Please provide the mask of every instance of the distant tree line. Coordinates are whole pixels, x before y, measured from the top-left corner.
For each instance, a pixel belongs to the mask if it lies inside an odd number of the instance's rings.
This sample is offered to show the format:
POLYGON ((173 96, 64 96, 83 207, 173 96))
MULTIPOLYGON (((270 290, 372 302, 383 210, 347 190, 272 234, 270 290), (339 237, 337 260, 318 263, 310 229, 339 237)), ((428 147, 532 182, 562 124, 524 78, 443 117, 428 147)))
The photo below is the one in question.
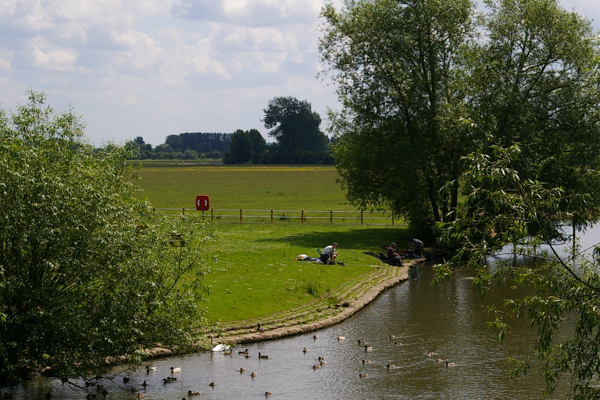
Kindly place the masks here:
POLYGON ((225 164, 247 163, 258 164, 335 164, 330 152, 330 139, 319 129, 321 118, 318 113, 312 111, 310 103, 291 97, 274 97, 264 111, 265 115, 262 121, 265 127, 272 130, 267 134, 275 139, 274 143, 268 143, 257 129, 244 130, 239 129, 232 134, 222 133, 184 133, 168 136, 164 144, 159 145, 154 148, 141 137, 137 137, 126 144, 135 159, 175 159, 222 158, 225 164))
POLYGON ((179 134, 167 136, 164 144, 161 144, 153 148, 151 144, 145 142, 143 137, 136 137, 133 141, 127 142, 126 147, 133 152, 135 159, 187 159, 210 158, 222 158, 225 153, 229 150, 229 144, 231 140, 232 134, 228 133, 213 133, 188 132, 179 134))

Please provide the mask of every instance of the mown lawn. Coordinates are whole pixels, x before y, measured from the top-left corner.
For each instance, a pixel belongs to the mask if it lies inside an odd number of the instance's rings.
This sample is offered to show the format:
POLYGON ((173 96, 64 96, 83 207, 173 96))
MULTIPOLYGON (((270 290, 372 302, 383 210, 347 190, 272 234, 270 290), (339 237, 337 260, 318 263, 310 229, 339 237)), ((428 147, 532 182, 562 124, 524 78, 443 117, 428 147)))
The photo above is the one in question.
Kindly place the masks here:
MULTIPOLYGON (((402 225, 360 225, 360 223, 306 223, 277 221, 273 223, 238 223, 215 221, 214 226, 218 239, 207 244, 203 251, 205 266, 209 271, 203 282, 210 292, 204 305, 210 322, 250 319, 292 309, 322 298, 324 294, 349 281, 354 281, 380 263, 376 259, 362 253, 368 250, 378 252, 381 245, 394 241, 402 248, 408 240, 408 234, 402 225), (302 253, 316 258, 318 250, 335 241, 339 244, 339 258, 345 265, 326 266, 317 263, 294 261, 302 253)), ((193 166, 153 165, 141 169, 139 173, 141 179, 135 182, 145 191, 140 195, 159 208, 184 207, 193 209, 196 195, 210 195, 212 208, 234 209, 355 210, 345 199, 345 193, 336 182, 338 175, 334 167, 324 166, 193 166)), ((198 214, 193 210, 190 220, 198 220, 198 214)))
POLYGON ((283 223, 268 224, 217 224, 218 242, 208 244, 204 252, 206 263, 210 271, 204 281, 210 292, 206 304, 210 321, 227 321, 253 318, 295 308, 319 298, 347 282, 371 271, 380 261, 362 252, 369 250, 378 252, 380 246, 394 241, 400 244, 409 241, 405 228, 388 226, 375 227, 364 226, 306 225, 283 223), (317 248, 321 248, 335 241, 339 244, 339 258, 345 265, 330 265, 294 260, 301 254, 318 257, 317 248))

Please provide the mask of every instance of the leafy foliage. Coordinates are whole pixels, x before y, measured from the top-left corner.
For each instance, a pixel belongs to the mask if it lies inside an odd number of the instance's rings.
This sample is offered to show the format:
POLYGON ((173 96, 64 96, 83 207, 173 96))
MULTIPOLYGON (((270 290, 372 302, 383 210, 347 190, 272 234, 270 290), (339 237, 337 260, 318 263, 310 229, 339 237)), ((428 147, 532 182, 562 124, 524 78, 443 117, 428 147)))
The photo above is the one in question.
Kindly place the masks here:
POLYGON ((433 221, 440 221, 457 206, 458 183, 448 193, 440 190, 449 181, 457 182, 460 175, 460 157, 468 154, 473 145, 469 125, 462 122, 467 116, 464 103, 466 94, 461 65, 461 49, 475 32, 472 17, 474 6, 469 0, 442 1, 438 0, 414 1, 377 0, 373 1, 346 1, 344 10, 337 12, 331 4, 324 7, 322 15, 326 22, 320 48, 322 60, 329 65, 327 72, 338 85, 338 95, 345 109, 330 115, 332 131, 335 135, 334 157, 352 202, 363 207, 392 207, 408 216, 413 225, 431 226, 433 221))
POLYGON ((271 163, 312 163, 310 162, 303 162, 303 158, 312 157, 317 161, 319 156, 323 155, 327 149, 328 139, 319 129, 321 118, 318 113, 312 111, 310 103, 291 97, 276 97, 269 101, 269 105, 264 111, 265 115, 263 121, 266 128, 271 129, 269 135, 275 138, 278 144, 270 150, 271 163))
MULTIPOLYGON (((539 179, 564 190, 569 201, 561 204, 561 211, 570 213, 576 225, 581 226, 588 216, 579 216, 577 210, 596 213, 597 208, 590 205, 576 204, 567 196, 584 188, 591 193, 598 193, 594 180, 590 180, 588 172, 596 169, 599 163, 600 137, 598 130, 600 119, 599 106, 600 102, 598 58, 600 54, 597 39, 589 23, 578 14, 564 10, 554 1, 520 0, 516 1, 487 1, 490 11, 485 17, 484 29, 487 33, 487 40, 474 44, 469 55, 471 69, 469 85, 473 90, 472 102, 472 119, 479 129, 492 135, 495 142, 507 148, 516 143, 520 144, 520 157, 513 161, 521 179, 539 179)), ((479 150, 489 154, 484 142, 479 150)))
MULTIPOLYGON (((452 220, 458 203, 462 170, 461 157, 474 151, 492 154, 485 135, 491 134, 496 142, 507 148, 516 143, 521 143, 521 155, 516 166, 522 178, 538 177, 570 193, 577 193, 580 187, 589 185, 586 172, 597 165, 600 146, 598 131, 600 96, 598 88, 598 42, 587 21, 577 14, 563 9, 553 0, 506 0, 486 1, 490 12, 476 19, 471 1, 458 0, 448 1, 377 0, 373 1, 349 1, 340 13, 328 4, 321 13, 326 22, 320 46, 323 61, 329 65, 327 72, 338 85, 338 93, 345 109, 331 115, 331 128, 337 139, 334 152, 340 175, 347 186, 350 200, 364 208, 392 206, 395 210, 408 216, 413 225, 422 226, 435 221, 452 220)), ((582 223, 585 219, 570 209, 573 219, 582 223)))
POLYGON ((241 130, 237 130, 232 136, 229 151, 224 158, 224 163, 229 164, 239 163, 243 163, 247 162, 251 160, 253 151, 252 149, 253 143, 248 133, 241 130))
MULTIPOLYGON (((547 392, 551 393, 561 377, 570 379, 573 399, 594 399, 600 396, 598 383, 600 366, 600 343, 598 339, 600 323, 600 246, 590 255, 576 253, 581 260, 576 267, 571 260, 563 260, 551 245, 550 254, 539 254, 540 244, 551 243, 556 239, 567 240, 556 214, 567 203, 574 208, 590 200, 590 193, 582 189, 580 193, 567 195, 564 190, 535 179, 522 179, 515 168, 522 153, 518 145, 507 148, 494 144, 493 155, 473 154, 466 158, 467 172, 464 176, 467 196, 454 221, 441 225, 442 239, 460 249, 450 263, 436 266, 437 279, 442 282, 457 268, 470 268, 477 272, 476 282, 483 294, 494 281, 509 279, 515 284, 529 288, 529 296, 505 301, 508 313, 493 309, 496 319, 489 324, 501 341, 508 334, 513 320, 526 318, 537 332, 535 353, 547 382, 547 392), (517 255, 534 256, 543 261, 530 265, 517 265, 511 259, 488 268, 483 262, 492 252, 499 253, 509 245, 517 255)), ((515 375, 528 373, 533 366, 527 357, 516 361, 515 375)), ((589 179, 599 180, 600 176, 595 172, 589 179)), ((571 251, 577 252, 577 245, 571 251)))
POLYGON ((81 119, 72 112, 57 113, 45 104, 45 95, 31 92, 27 106, 20 106, 14 114, 0 113, 0 215, 3 225, 0 235, 0 379, 7 380, 49 367, 54 374, 65 377, 102 372, 107 367, 106 360, 140 362, 144 349, 160 346, 176 349, 191 348, 202 323, 203 310, 198 305, 202 295, 200 246, 206 235, 201 229, 185 230, 154 213, 148 203, 136 199, 134 187, 122 179, 127 173, 126 150, 112 145, 96 150, 85 141, 81 119), (181 244, 180 237, 187 241, 185 247, 176 247, 169 244, 181 244), (172 236, 173 231, 182 236, 172 236))

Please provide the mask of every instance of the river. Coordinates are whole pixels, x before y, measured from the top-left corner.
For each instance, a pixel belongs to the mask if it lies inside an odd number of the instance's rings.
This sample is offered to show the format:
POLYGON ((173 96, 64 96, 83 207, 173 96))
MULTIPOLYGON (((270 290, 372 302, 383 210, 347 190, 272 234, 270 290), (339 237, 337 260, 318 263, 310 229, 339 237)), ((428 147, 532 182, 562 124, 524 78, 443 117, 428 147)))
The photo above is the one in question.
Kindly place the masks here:
MULTIPOLYGON (((157 368, 157 372, 147 374, 145 370, 119 372, 113 383, 103 382, 109 393, 107 399, 128 400, 139 398, 130 388, 137 387, 146 399, 264 399, 266 392, 271 392, 269 399, 505 399, 540 399, 545 386, 544 378, 536 374, 510 379, 507 358, 532 354, 534 332, 524 323, 518 323, 505 342, 500 344, 486 326, 488 305, 501 303, 504 298, 517 295, 508 285, 493 288, 482 302, 472 283, 472 278, 467 273, 458 273, 445 284, 432 286, 433 271, 429 265, 420 267, 421 280, 405 282, 383 293, 377 299, 354 316, 339 324, 308 334, 276 340, 243 345, 249 350, 250 358, 239 354, 236 347, 232 356, 209 352, 189 356, 157 359, 150 363, 157 368), (161 381, 168 376, 178 377, 176 382, 165 384, 161 381), (319 364, 318 357, 325 358, 325 364, 317 369, 312 368, 319 364), (171 375, 171 366, 182 368, 181 372, 171 375), (258 359, 258 352, 268 355, 268 359, 258 359), (189 390, 201 392, 195 396, 187 396, 189 390), (445 361, 455 363, 454 367, 446 368, 445 361), (130 382, 123 384, 122 376, 131 378, 130 382), (365 345, 372 347, 372 351, 365 351, 365 345), (144 379, 147 383, 145 390, 141 385, 144 379), (359 344, 359 340, 365 340, 367 344, 359 344)), ((39 378, 19 387, 3 388, 3 393, 8 391, 17 399, 43 399, 49 391, 54 399, 85 399, 85 392, 74 390, 54 380, 39 378)), ((549 398, 563 398, 566 388, 562 387, 549 398)))

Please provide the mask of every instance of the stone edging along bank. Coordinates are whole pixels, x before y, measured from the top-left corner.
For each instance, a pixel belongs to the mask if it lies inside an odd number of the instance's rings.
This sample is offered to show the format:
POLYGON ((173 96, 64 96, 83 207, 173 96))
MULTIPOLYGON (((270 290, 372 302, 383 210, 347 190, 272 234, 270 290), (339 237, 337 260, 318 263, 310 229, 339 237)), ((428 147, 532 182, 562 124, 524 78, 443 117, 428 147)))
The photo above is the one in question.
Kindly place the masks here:
MULTIPOLYGON (((383 291, 408 279, 409 267, 423 263, 425 259, 406 261, 404 267, 376 267, 378 271, 370 274, 352 289, 363 288, 362 295, 347 301, 343 296, 339 307, 335 310, 321 310, 317 308, 270 321, 265 324, 261 323, 260 332, 256 323, 252 328, 242 326, 211 335, 208 335, 212 345, 223 343, 234 345, 275 339, 309 332, 324 328, 338 323, 353 315, 375 299, 383 291), (316 321, 312 322, 304 322, 301 318, 312 313, 317 314, 316 321)), ((344 294, 355 293, 350 290, 344 294)))

